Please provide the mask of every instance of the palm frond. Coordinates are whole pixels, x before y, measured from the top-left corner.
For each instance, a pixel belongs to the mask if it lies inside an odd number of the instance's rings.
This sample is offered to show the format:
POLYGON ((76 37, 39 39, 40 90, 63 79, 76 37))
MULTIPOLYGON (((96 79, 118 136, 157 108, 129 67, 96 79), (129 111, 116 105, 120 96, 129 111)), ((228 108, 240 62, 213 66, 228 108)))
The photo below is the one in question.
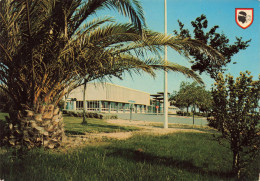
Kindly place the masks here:
POLYGON ((111 1, 107 1, 106 6, 107 7, 109 8, 110 6, 117 9, 117 10, 125 16, 131 17, 133 24, 139 28, 140 31, 143 25, 146 26, 145 23, 145 19, 143 9, 139 1, 133 0, 134 1, 126 0, 117 1, 119 0, 113 0, 111 1))
POLYGON ((84 35, 89 33, 105 23, 112 22, 114 22, 114 19, 111 17, 106 17, 102 18, 96 18, 91 21, 86 23, 80 28, 79 28, 75 34, 72 39, 75 37, 76 38, 78 38, 80 36, 84 36, 84 35))
POLYGON ((116 9, 121 13, 126 16, 130 17, 133 24, 135 25, 141 30, 143 25, 145 24, 145 20, 143 10, 139 2, 134 0, 132 5, 132 1, 126 0, 119 0, 121 1, 115 0, 89 0, 83 4, 82 1, 79 1, 78 6, 78 10, 72 17, 71 22, 75 22, 72 26, 71 36, 73 34, 90 15, 94 14, 99 10, 104 8, 108 8, 108 9, 112 8, 116 9))
POLYGON ((203 83, 204 85, 204 83, 200 76, 195 72, 189 68, 175 63, 169 62, 165 62, 164 64, 160 64, 150 65, 153 69, 165 69, 167 71, 171 71, 180 73, 189 78, 191 78, 198 82, 198 83, 202 85, 203 83))

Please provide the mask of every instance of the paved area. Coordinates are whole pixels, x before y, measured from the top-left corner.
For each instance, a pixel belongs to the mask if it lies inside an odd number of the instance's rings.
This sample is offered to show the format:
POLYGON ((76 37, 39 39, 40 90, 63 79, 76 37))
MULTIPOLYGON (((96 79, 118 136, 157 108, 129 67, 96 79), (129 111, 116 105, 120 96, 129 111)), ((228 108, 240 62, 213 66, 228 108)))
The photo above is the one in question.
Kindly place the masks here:
MULTIPOLYGON (((133 113, 132 118, 132 120, 136 120, 154 122, 164 122, 164 117, 163 115, 149 114, 133 113)), ((192 125, 193 123, 193 118, 191 117, 186 117, 171 115, 169 115, 168 120, 169 123, 183 124, 187 124, 192 125)), ((199 125, 203 126, 207 125, 207 121, 206 118, 195 118, 194 123, 195 125, 199 125)), ((130 113, 117 113, 118 118, 121 119, 130 119, 130 113)))

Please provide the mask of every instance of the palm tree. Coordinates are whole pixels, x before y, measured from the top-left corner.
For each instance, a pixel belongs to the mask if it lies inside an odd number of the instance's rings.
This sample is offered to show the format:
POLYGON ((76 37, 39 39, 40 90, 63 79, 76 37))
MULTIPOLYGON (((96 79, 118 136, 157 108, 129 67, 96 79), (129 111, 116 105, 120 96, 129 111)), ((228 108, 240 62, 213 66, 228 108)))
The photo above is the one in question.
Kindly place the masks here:
POLYGON ((106 76, 119 76, 125 71, 137 73, 143 71, 155 76, 154 69, 164 69, 178 71, 195 78, 200 81, 199 77, 187 68, 172 63, 164 62, 159 58, 146 58, 145 54, 147 51, 157 55, 163 45, 167 45, 188 58, 187 46, 200 50, 215 56, 221 56, 215 51, 198 41, 194 40, 168 36, 144 29, 144 19, 142 9, 138 1, 133 0, 25 0, 15 1, 0 1, 0 75, 1 87, 10 97, 12 102, 5 134, 4 143, 14 146, 25 146, 29 148, 39 146, 51 148, 59 146, 64 136, 62 114, 57 107, 58 103, 70 88, 76 87, 86 80, 100 79, 106 76), (114 8, 123 14, 131 18, 133 24, 115 24, 111 18, 98 19, 88 22, 89 17, 102 8, 114 8))
POLYGON ((84 26, 89 18, 99 10, 105 8, 112 8, 117 10, 122 14, 131 18, 134 25, 141 30, 144 23, 143 11, 138 1, 132 0, 47 0, 22 0, 18 1, 6 0, 0 2, 0 75, 1 87, 10 97, 12 101, 10 112, 9 111, 10 118, 7 122, 5 137, 3 141, 8 144, 14 146, 18 146, 23 145, 29 148, 37 146, 43 146, 51 148, 59 146, 64 136, 62 114, 56 106, 59 101, 66 92, 65 88, 71 85, 79 79, 76 62, 81 58, 81 53, 76 51, 75 40, 80 38, 80 34, 84 32, 84 26))

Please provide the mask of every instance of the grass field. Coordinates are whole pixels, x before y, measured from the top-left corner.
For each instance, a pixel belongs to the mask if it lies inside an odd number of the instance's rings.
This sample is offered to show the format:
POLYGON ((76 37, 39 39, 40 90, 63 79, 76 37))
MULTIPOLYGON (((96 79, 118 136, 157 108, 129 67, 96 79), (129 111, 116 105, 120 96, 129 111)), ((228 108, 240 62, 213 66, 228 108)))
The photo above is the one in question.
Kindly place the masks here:
POLYGON ((82 118, 76 117, 68 117, 64 116, 65 132, 68 136, 69 134, 76 135, 83 135, 86 133, 98 133, 103 132, 107 133, 112 132, 123 132, 134 131, 139 130, 139 128, 130 126, 118 126, 105 122, 105 120, 101 119, 89 118, 87 119, 88 123, 87 125, 83 125, 81 124, 82 120, 82 118))
MULTIPOLYGON (((230 173, 232 162, 232 155, 228 148, 220 146, 216 140, 214 140, 211 130, 205 129, 203 133, 187 132, 170 134, 161 136, 157 136, 149 134, 139 133, 127 140, 108 140, 104 143, 89 144, 82 148, 67 151, 61 150, 50 150, 36 149, 25 153, 20 157, 12 150, 4 148, 0 148, 0 179, 25 181, 36 180, 43 180, 64 181, 71 180, 75 181, 88 180, 154 180, 158 181, 173 180, 206 180, 236 180, 230 173)), ((129 131, 137 128, 127 128, 119 126, 111 125, 103 121, 93 119, 88 122, 92 124, 93 129, 112 132, 120 130, 129 131)), ((259 158, 250 164, 247 170, 245 180, 258 180, 259 166, 259 158)), ((65 129, 70 130, 79 125, 80 129, 75 132, 82 132, 90 128, 80 127, 80 118, 75 118, 65 117, 65 129), (74 125, 73 123, 79 121, 74 125)), ((193 128, 203 130, 203 127, 198 128, 193 128)), ((184 127, 188 130, 192 127, 184 127)), ((180 128, 180 125, 175 126, 180 128)))
MULTIPOLYGON (((2 150, 0 157, 0 178, 7 180, 51 180, 60 181, 73 180, 77 181, 86 180, 177 180, 235 180, 230 174, 232 159, 231 153, 223 147, 220 147, 217 142, 213 140, 211 134, 203 133, 177 133, 163 136, 137 135, 125 141, 111 141, 106 145, 87 146, 82 149, 71 152, 64 152, 37 150, 31 151, 19 158, 15 156, 9 151, 2 150)), ((256 163, 252 163, 250 173, 245 180, 257 180, 258 176, 256 163)))

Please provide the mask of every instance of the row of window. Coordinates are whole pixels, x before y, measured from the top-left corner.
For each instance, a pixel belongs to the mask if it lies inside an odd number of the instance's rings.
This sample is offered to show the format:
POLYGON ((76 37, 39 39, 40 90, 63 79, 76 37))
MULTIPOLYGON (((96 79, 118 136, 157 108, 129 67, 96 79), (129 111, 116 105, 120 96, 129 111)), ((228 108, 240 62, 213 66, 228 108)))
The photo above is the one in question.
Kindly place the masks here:
MULTIPOLYGON (((118 111, 116 110, 123 111, 128 111, 130 110, 130 106, 132 106, 135 111, 144 111, 146 110, 148 112, 155 113, 158 111, 159 113, 163 111, 161 106, 157 111, 156 106, 146 106, 146 107, 142 105, 135 105, 127 103, 121 103, 102 101, 86 101, 87 105, 86 106, 88 110, 93 111, 109 111, 109 103, 110 105, 110 110, 113 111, 118 111)), ((82 110, 83 108, 83 101, 76 101, 76 110, 82 110)), ((67 109, 73 109, 73 103, 71 102, 67 102, 67 109)))

